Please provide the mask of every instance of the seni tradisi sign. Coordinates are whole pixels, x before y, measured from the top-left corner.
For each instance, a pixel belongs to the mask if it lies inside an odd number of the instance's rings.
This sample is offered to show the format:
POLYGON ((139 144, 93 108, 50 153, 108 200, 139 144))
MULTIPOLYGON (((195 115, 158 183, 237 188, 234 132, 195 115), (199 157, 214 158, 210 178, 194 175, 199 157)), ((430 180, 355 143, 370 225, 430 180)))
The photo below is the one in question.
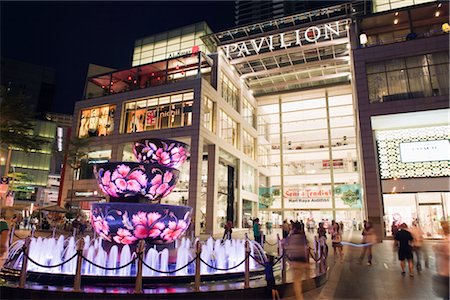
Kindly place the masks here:
POLYGON ((333 23, 324 24, 319 26, 311 26, 305 29, 300 29, 293 31, 286 32, 243 41, 236 43, 225 45, 221 47, 225 53, 226 57, 229 59, 259 54, 262 49, 267 47, 270 51, 297 46, 301 46, 306 43, 314 43, 320 40, 318 39, 326 40, 331 39, 334 37, 341 37, 341 35, 347 35, 344 25, 348 24, 346 19, 344 24, 337 21, 333 23))

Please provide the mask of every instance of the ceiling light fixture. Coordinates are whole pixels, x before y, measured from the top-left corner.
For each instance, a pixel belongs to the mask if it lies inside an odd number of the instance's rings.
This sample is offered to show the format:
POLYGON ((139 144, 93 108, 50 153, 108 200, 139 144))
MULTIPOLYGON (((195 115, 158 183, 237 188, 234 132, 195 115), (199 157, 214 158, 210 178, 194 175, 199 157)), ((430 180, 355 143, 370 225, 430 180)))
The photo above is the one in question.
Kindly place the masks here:
POLYGON ((396 26, 399 22, 399 20, 397 19, 396 20, 395 18, 394 23, 396 26))
POLYGON ((440 12, 438 11, 435 12, 435 17, 439 17, 440 16, 440 12))

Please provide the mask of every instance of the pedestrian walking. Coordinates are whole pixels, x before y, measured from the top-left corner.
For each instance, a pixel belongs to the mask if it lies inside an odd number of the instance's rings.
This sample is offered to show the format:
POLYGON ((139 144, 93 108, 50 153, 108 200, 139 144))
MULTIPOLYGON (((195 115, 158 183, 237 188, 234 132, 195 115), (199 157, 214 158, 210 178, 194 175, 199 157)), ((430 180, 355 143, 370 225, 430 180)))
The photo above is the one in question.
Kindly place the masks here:
POLYGON ((222 240, 228 239, 229 240, 233 239, 232 238, 232 231, 233 225, 231 220, 228 220, 226 224, 225 225, 224 232, 224 236, 223 234, 222 240))
POLYGON ((253 221, 253 228, 254 240, 260 244, 260 245, 264 245, 262 243, 261 236, 262 238, 261 229, 261 225, 259 223, 259 218, 255 218, 253 221))
POLYGON ((405 268, 405 260, 409 261, 408 262, 409 272, 409 276, 412 277, 414 276, 413 263, 413 256, 411 244, 413 238, 411 234, 407 229, 407 225, 404 223, 402 223, 399 228, 399 230, 395 236, 395 240, 398 245, 398 259, 400 260, 400 264, 402 271, 402 275, 406 275, 405 268))
POLYGON ((9 229, 7 221, 4 218, 2 214, 0 217, 0 269, 4 267, 3 266, 6 261, 8 255, 9 235, 9 229))
POLYGON ((436 295, 445 299, 449 299, 449 284, 450 280, 449 276, 450 256, 450 227, 449 221, 442 221, 441 225, 444 236, 444 242, 440 243, 433 246, 433 250, 435 251, 436 259, 436 275, 434 275, 432 279, 433 291, 436 295))
POLYGON ((288 220, 284 220, 282 226, 282 235, 284 240, 287 236, 288 237, 290 229, 289 230, 289 225, 287 221, 288 220))
POLYGON ((362 241, 364 245, 362 252, 359 258, 359 263, 362 263, 367 252, 367 256, 368 260, 367 265, 371 266, 372 264, 373 254, 372 249, 372 245, 376 243, 377 239, 374 228, 370 222, 364 221, 364 228, 362 232, 362 241))
POLYGON ((265 277, 267 284, 267 290, 271 292, 270 293, 272 300, 280 300, 280 297, 279 292, 276 287, 276 285, 273 268, 274 262, 274 256, 270 255, 268 255, 268 260, 264 263, 265 269, 265 277))
POLYGON ((301 231, 301 226, 299 222, 294 222, 292 232, 283 242, 284 253, 293 272, 293 276, 294 280, 293 284, 295 296, 295 300, 303 300, 302 287, 302 282, 303 276, 305 271, 309 269, 309 252, 308 241, 304 231, 301 231))
POLYGON ((337 255, 336 255, 337 253, 340 259, 340 262, 343 262, 343 246, 341 242, 342 242, 342 235, 341 231, 340 226, 337 222, 332 234, 332 245, 334 254, 334 258, 336 261, 337 255))
POLYGON ((413 240, 411 244, 412 248, 413 254, 415 254, 416 264, 416 268, 419 273, 422 269, 422 249, 424 237, 423 239, 424 232, 423 231, 420 227, 418 221, 415 221, 410 229, 409 227, 408 230, 411 234, 413 238, 413 240))

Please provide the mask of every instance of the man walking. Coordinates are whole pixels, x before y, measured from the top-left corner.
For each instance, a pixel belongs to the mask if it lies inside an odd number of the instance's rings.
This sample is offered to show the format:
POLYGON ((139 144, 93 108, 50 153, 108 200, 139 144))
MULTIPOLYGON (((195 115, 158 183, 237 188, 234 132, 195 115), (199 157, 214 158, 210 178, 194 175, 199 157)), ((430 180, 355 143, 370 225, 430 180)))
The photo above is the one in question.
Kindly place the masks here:
POLYGON ((414 276, 413 265, 413 257, 412 248, 410 244, 413 240, 411 233, 407 229, 407 225, 404 223, 402 223, 395 237, 396 244, 398 245, 398 258, 399 258, 403 276, 406 274, 405 269, 405 258, 408 262, 409 272, 409 276, 412 277, 414 276))

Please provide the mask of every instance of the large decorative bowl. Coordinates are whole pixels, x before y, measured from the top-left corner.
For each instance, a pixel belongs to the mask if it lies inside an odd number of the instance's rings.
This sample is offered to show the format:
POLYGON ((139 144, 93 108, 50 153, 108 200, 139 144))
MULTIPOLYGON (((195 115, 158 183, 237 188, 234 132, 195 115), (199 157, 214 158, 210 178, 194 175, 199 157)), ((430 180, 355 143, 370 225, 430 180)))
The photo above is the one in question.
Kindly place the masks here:
POLYGON ((174 189, 179 177, 179 171, 170 167, 153 164, 130 162, 109 162, 94 165, 94 174, 97 180, 98 185, 104 193, 110 196, 110 202, 149 202, 159 203, 160 199, 168 195, 174 189))
POLYGON ((96 233, 104 240, 116 244, 136 244, 139 240, 143 239, 150 244, 164 244, 171 243, 183 235, 190 225, 192 211, 192 207, 157 204, 128 203, 91 203, 91 224, 96 233))
POLYGON ((185 143, 173 140, 151 138, 153 139, 144 139, 134 142, 133 147, 133 152, 135 156, 138 160, 143 163, 149 163, 158 164, 169 167, 178 168, 185 162, 189 155, 189 146, 185 143))

